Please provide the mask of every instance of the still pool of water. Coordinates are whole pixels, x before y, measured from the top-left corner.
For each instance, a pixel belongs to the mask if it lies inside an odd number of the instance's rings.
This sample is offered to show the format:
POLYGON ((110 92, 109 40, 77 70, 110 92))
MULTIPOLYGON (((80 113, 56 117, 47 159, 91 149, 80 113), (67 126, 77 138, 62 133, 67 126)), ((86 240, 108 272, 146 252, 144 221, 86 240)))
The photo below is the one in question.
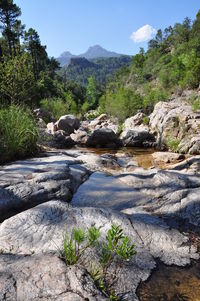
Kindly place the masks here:
POLYGON ((145 282, 140 285, 137 291, 138 296, 140 301, 200 301, 200 262, 193 262, 192 266, 185 268, 178 267, 174 266, 166 266, 160 263, 158 264, 158 268, 153 272, 151 277, 145 282))
MULTIPOLYGON (((156 270, 153 271, 151 276, 147 281, 140 284, 137 291, 137 295, 140 301, 200 301, 200 262, 193 262, 190 267, 167 266, 159 262, 156 270)), ((144 196, 141 191, 137 191, 132 187, 128 186, 123 182, 114 176, 108 176, 108 174, 101 172, 94 172, 84 184, 80 186, 73 198, 72 203, 75 206, 90 206, 108 208, 119 211, 124 208, 132 208, 135 204, 142 205, 148 201, 149 197, 148 195, 146 201, 144 196)), ((157 167, 152 157, 153 150, 129 148, 123 148, 119 150, 97 149, 84 149, 84 152, 89 152, 97 155, 101 155, 109 153, 114 155, 118 158, 124 157, 137 162, 139 166, 147 169, 153 166, 157 167)), ((199 241, 199 232, 194 233, 194 228, 190 229, 188 224, 180 225, 174 219, 165 221, 171 228, 176 228, 181 232, 191 232, 195 238, 199 241)), ((159 165, 159 168, 166 168, 166 164, 164 165, 159 165)))
POLYGON ((142 167, 145 169, 151 168, 154 164, 155 163, 153 159, 152 155, 155 151, 154 149, 146 148, 147 149, 128 147, 123 147, 119 149, 94 148, 82 148, 82 151, 88 152, 93 154, 98 155, 110 154, 114 155, 119 158, 121 157, 128 158, 131 160, 135 160, 137 162, 138 166, 142 167))

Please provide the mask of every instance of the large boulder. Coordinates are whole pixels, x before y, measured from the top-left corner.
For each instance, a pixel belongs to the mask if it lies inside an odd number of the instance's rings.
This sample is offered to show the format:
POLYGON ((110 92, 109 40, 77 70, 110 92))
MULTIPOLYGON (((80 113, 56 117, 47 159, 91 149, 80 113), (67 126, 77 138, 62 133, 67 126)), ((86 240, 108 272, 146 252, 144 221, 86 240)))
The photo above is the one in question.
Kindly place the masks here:
POLYGON ((92 147, 96 147, 96 148, 100 147, 111 148, 116 148, 122 146, 120 139, 119 139, 114 131, 108 128, 102 128, 94 131, 88 139, 87 144, 87 146, 92 147))
POLYGON ((59 130, 54 133, 52 141, 51 140, 50 146, 56 148, 69 148, 75 145, 75 143, 70 136, 66 135, 66 132, 62 130, 59 130))
POLYGON ((157 103, 152 114, 150 116, 150 120, 149 125, 153 131, 157 132, 158 141, 158 145, 164 142, 173 150, 184 153, 196 154, 200 154, 200 111, 194 112, 192 107, 183 97, 179 97, 167 102, 161 102, 157 103))
POLYGON ((80 123, 79 119, 72 115, 65 115, 61 117, 60 118, 56 123, 56 126, 58 130, 63 130, 66 134, 68 136, 72 133, 79 128, 80 124, 80 123))
POLYGON ((129 130, 145 131, 149 131, 148 125, 145 125, 144 122, 144 117, 149 118, 143 113, 140 112, 135 115, 131 117, 126 119, 123 125, 123 130, 121 135, 122 139, 126 135, 129 130))
POLYGON ((141 131, 129 130, 123 138, 123 142, 124 146, 137 147, 151 147, 155 146, 155 141, 156 143, 155 137, 153 134, 147 131, 141 131))
POLYGON ((119 124, 117 120, 118 119, 113 118, 109 118, 106 114, 102 114, 96 118, 92 120, 87 122, 87 129, 92 132, 95 130, 105 128, 112 129, 117 135, 117 133, 119 129, 119 124))
POLYGON ((148 125, 144 123, 144 118, 149 118, 144 114, 140 112, 135 115, 131 117, 126 119, 123 125, 123 130, 120 136, 123 142, 124 146, 137 147, 154 147, 155 145, 156 140, 154 134, 152 134, 148 125))

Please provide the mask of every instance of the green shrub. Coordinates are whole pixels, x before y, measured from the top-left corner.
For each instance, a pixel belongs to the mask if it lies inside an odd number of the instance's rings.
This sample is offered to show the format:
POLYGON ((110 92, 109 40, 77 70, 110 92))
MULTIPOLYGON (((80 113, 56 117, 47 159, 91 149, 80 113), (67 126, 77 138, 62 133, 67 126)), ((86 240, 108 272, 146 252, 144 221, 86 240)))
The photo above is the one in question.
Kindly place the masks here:
POLYGON ((170 149, 171 150, 175 152, 178 151, 178 147, 180 143, 180 140, 178 139, 166 139, 166 143, 167 145, 170 149))
POLYGON ((142 120, 143 124, 145 125, 149 125, 150 118, 148 116, 144 116, 142 120))
POLYGON ((38 131, 35 123, 32 117, 31 117, 29 109, 25 108, 16 105, 12 105, 7 108, 0 109, 0 160, 2 162, 25 157, 32 154, 36 152, 37 148, 38 131))
POLYGON ((193 112, 195 112, 200 109, 200 97, 198 97, 194 94, 192 95, 191 96, 189 100, 190 105, 191 104, 193 112))
POLYGON ((143 99, 141 95, 135 92, 135 91, 128 88, 120 87, 117 91, 116 93, 110 93, 110 92, 106 94, 105 98, 101 98, 100 103, 101 107, 105 106, 105 111, 107 114, 118 118, 119 122, 124 122, 124 120, 128 117, 133 116, 137 111, 138 110, 143 108, 143 99))
POLYGON ((144 108, 145 108, 147 113, 149 114, 153 111, 155 104, 159 102, 160 101, 167 101, 168 99, 168 94, 165 90, 160 88, 156 88, 152 89, 150 88, 148 92, 147 90, 146 96, 144 98, 144 108))
POLYGON ((63 115, 67 114, 69 112, 69 108, 67 103, 66 103, 60 98, 48 98, 50 99, 45 99, 41 100, 40 104, 42 108, 43 108, 47 111, 52 113, 55 118, 58 119, 63 115))

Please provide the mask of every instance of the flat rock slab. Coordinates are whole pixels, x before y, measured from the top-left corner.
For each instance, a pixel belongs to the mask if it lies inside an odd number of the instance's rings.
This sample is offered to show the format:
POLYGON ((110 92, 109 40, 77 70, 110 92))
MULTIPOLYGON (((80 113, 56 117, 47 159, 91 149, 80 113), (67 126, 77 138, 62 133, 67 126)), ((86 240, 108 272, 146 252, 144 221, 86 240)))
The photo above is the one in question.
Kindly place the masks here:
POLYGON ((49 153, 43 157, 30 159, 23 161, 19 161, 0 167, 0 222, 9 217, 19 212, 30 208, 47 201, 54 199, 59 199, 68 202, 71 200, 73 194, 77 189, 81 183, 87 179, 90 173, 87 168, 81 165, 82 161, 81 161, 73 156, 57 152, 59 153, 49 153))
POLYGON ((81 301, 88 300, 95 301, 108 300, 96 287, 93 281, 85 269, 80 266, 71 266, 69 267, 55 255, 41 254, 39 255, 28 256, 6 255, 0 255, 0 300, 21 301, 29 300, 32 301, 42 300, 47 301, 81 301))
MULTIPOLYGON (((108 209, 86 208, 75 208, 70 205, 60 201, 52 201, 39 205, 6 220, 0 225, 0 248, 2 253, 21 254, 40 254, 52 252, 58 256, 58 250, 63 248, 63 234, 67 228, 70 233, 74 226, 86 229, 92 225, 101 227, 102 238, 101 242, 104 242, 108 230, 113 223, 119 224, 123 229, 125 234, 129 236, 132 242, 136 243, 136 249, 137 253, 131 261, 119 268, 118 264, 114 263, 110 268, 109 273, 113 274, 117 264, 119 277, 113 287, 118 294, 123 294, 129 301, 138 300, 135 293, 140 282, 146 280, 149 276, 156 263, 153 257, 159 258, 164 262, 168 264, 175 264, 183 266, 189 263, 191 258, 198 258, 195 247, 189 246, 187 237, 175 230, 171 230, 167 225, 151 216, 147 216, 142 212, 129 212, 130 219, 124 215, 108 209)), ((90 271, 92 261, 97 265, 99 248, 93 250, 83 258, 83 265, 90 271)))

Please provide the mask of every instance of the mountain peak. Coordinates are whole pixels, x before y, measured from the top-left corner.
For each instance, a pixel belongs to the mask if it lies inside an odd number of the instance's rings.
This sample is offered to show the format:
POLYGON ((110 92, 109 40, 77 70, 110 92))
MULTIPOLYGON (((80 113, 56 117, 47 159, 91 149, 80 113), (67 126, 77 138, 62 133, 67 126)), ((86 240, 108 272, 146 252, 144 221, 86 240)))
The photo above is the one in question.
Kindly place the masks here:
POLYGON ((101 56, 101 58, 106 57, 119 57, 120 55, 120 54, 113 52, 107 50, 102 47, 103 46, 97 45, 93 45, 95 46, 90 46, 86 52, 80 55, 82 57, 84 57, 88 59, 100 58, 101 56))
POLYGON ((74 56, 68 51, 63 52, 60 56, 61 57, 70 56, 74 56))
POLYGON ((96 45, 90 46, 88 49, 88 50, 93 49, 104 49, 105 50, 103 47, 97 44, 96 45))
POLYGON ((68 51, 63 52, 57 59, 62 67, 63 66, 67 64, 68 64, 71 58, 80 57, 87 58, 85 59, 91 60, 89 59, 104 58, 115 57, 119 57, 122 55, 115 52, 109 51, 105 49, 101 46, 97 44, 96 45, 90 46, 86 52, 79 55, 74 55, 72 54, 68 51))

